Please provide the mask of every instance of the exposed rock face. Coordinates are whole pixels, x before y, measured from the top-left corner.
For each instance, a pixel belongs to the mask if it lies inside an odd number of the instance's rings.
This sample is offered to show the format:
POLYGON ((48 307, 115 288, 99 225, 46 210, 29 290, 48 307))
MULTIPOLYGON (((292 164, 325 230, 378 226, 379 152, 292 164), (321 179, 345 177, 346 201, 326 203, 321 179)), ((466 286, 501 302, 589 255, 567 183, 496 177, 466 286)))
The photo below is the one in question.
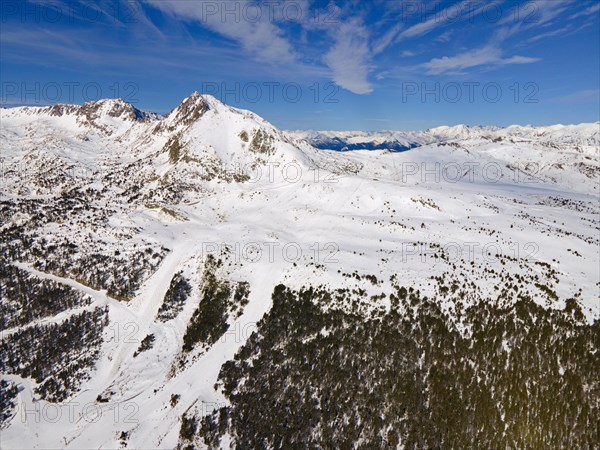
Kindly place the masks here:
POLYGON ((255 130, 255 132, 249 148, 252 152, 259 153, 269 155, 273 154, 275 151, 273 144, 275 139, 272 135, 261 129, 255 130))
POLYGON ((39 108, 39 113, 47 113, 53 116, 58 117, 68 115, 75 115, 93 124, 97 120, 104 116, 137 122, 147 122, 160 119, 159 115, 142 111, 138 109, 131 104, 121 99, 109 99, 103 100, 87 102, 82 105, 73 105, 59 104, 44 108, 39 108))
POLYGON ((198 92, 194 92, 193 94, 183 101, 175 111, 174 121, 179 124, 186 126, 190 125, 196 121, 206 113, 209 109, 208 104, 198 92))
POLYGON ((182 146, 179 140, 178 136, 173 136, 165 145, 164 149, 169 155, 169 161, 174 164, 178 162, 181 156, 181 152, 182 146))

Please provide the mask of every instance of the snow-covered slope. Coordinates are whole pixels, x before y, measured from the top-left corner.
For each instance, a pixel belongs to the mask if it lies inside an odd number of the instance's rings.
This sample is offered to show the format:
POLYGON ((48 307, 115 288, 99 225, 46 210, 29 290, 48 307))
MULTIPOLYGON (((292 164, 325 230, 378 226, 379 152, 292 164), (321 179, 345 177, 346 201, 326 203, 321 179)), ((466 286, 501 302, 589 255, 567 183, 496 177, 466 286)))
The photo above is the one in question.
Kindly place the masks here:
MULTIPOLYGON (((304 142, 323 150, 347 151, 352 150, 361 150, 401 152, 418 148, 419 152, 411 151, 406 157, 397 155, 385 156, 397 172, 400 164, 410 171, 410 163, 425 164, 418 172, 418 177, 426 170, 428 163, 446 165, 455 163, 459 160, 468 165, 469 161, 483 170, 498 169, 505 178, 533 178, 588 192, 598 192, 598 183, 594 182, 599 175, 598 152, 600 145, 600 123, 573 125, 559 125, 547 127, 513 126, 507 128, 489 127, 470 127, 463 125, 451 127, 439 127, 419 132, 286 132, 296 142, 304 142), (430 159, 421 159, 426 155, 430 155, 430 159)), ((490 172, 487 178, 492 179, 497 175, 490 172)), ((355 159, 355 155, 349 154, 348 159, 355 159)), ((345 159, 333 154, 331 158, 345 159)), ((368 158, 377 159, 379 153, 368 158)))
MULTIPOLYGON (((383 447, 379 439, 408 446, 416 423, 399 413, 407 387, 395 388, 400 368, 382 375, 383 361, 405 361, 414 383, 426 382, 430 393, 457 376, 434 377, 434 366, 457 368, 447 356, 461 350, 463 394, 489 389, 485 380, 495 381, 499 420, 508 431, 501 437, 514 448, 522 444, 520 409, 509 406, 521 394, 511 391, 515 381, 497 374, 523 368, 524 355, 509 359, 519 348, 537 352, 523 379, 545 389, 547 377, 535 378, 538 368, 556 365, 557 378, 593 392, 574 405, 597 401, 589 369, 599 352, 584 340, 598 332, 600 278, 598 260, 600 222, 598 218, 599 124, 537 128, 443 127, 415 133, 284 133, 253 113, 232 108, 211 97, 194 93, 165 117, 142 112, 117 99, 82 106, 1 109, 0 248, 0 305, 2 309, 2 448, 173 448, 180 446, 257 448, 292 447, 302 440, 310 448, 354 434, 353 423, 363 423, 354 440, 373 448, 383 447), (544 361, 556 340, 539 341, 548 334, 542 323, 554 328, 556 336, 576 336, 578 349, 544 361), (399 419, 398 429, 382 429, 371 409, 383 393, 397 396, 380 408, 383 415, 399 419), (351 152, 322 151, 309 144, 334 141, 366 148, 351 152), (479 341, 497 344, 502 359, 480 354, 479 341), (379 343, 404 326, 409 326, 393 346, 379 343), (500 325, 486 320, 509 320, 503 335, 488 335, 500 325), (397 359, 394 350, 413 346, 421 351, 397 359), (339 391, 344 386, 354 391, 355 409, 339 391), (358 385, 337 381, 333 366, 343 372, 358 385), (389 141, 399 146, 414 147, 406 152, 387 151, 389 141), (332 395, 336 406, 329 421, 324 412, 332 395), (370 378, 382 389, 362 389, 370 378), (318 311, 307 305, 306 298, 319 304, 318 311), (312 379, 317 365, 323 376, 312 379), (311 386, 293 390, 308 379, 311 386), (310 427, 299 418, 316 420, 310 427)), ((445 405, 439 421, 465 417, 445 405)), ((422 431, 424 446, 440 446, 437 438, 422 431)), ((418 411, 438 403, 431 396, 418 411)), ((564 435, 548 431, 545 440, 564 435)))

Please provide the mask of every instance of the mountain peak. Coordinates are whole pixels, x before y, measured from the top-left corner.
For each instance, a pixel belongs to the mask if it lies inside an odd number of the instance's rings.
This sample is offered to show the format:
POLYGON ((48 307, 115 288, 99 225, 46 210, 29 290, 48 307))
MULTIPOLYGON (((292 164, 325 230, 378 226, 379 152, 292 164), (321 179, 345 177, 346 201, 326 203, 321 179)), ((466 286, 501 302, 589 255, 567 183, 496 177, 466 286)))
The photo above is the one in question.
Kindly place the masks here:
POLYGON ((184 125, 190 125, 204 115, 210 108, 209 104, 203 96, 195 90, 191 95, 184 99, 180 105, 172 112, 173 119, 176 123, 180 123, 184 125))
POLYGON ((37 109, 37 113, 46 113, 58 117, 69 115, 74 115, 83 118, 92 123, 94 123, 97 119, 109 117, 134 122, 145 122, 161 118, 158 114, 145 112, 138 109, 131 104, 122 99, 102 99, 97 101, 90 101, 80 105, 62 104, 58 104, 51 106, 37 109))
POLYGON ((136 107, 120 98, 115 99, 104 99, 93 102, 87 102, 82 105, 79 112, 91 120, 104 116, 134 121, 141 122, 156 118, 156 115, 144 112, 136 108, 136 107))

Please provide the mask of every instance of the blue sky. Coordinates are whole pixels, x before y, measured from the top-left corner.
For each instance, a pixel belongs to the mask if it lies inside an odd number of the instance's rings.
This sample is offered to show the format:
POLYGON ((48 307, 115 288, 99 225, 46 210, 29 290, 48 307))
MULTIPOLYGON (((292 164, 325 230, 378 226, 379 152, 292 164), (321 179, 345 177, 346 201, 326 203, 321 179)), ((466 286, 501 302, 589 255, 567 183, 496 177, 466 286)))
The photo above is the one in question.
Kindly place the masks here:
POLYGON ((122 97, 142 109, 166 113, 193 91, 210 93, 232 105, 253 110, 283 129, 385 129, 406 130, 458 124, 546 124, 600 121, 600 3, 596 0, 495 0, 365 1, 275 0, 271 1, 117 0, 1 0, 0 5, 0 71, 2 105, 76 103, 103 97, 122 97))

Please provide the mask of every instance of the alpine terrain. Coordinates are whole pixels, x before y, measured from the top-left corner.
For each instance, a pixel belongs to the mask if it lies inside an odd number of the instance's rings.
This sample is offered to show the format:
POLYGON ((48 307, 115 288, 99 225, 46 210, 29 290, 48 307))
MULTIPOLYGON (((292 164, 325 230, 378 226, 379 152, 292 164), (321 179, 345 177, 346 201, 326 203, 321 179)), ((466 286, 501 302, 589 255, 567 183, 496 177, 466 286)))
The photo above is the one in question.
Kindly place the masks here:
POLYGON ((600 123, 543 127, 439 127, 420 132, 284 132, 251 112, 232 108, 209 96, 194 93, 166 116, 144 112, 121 100, 110 99, 82 104, 0 109, 0 392, 1 448, 12 448, 409 449, 596 448, 600 440, 600 179, 600 123))

